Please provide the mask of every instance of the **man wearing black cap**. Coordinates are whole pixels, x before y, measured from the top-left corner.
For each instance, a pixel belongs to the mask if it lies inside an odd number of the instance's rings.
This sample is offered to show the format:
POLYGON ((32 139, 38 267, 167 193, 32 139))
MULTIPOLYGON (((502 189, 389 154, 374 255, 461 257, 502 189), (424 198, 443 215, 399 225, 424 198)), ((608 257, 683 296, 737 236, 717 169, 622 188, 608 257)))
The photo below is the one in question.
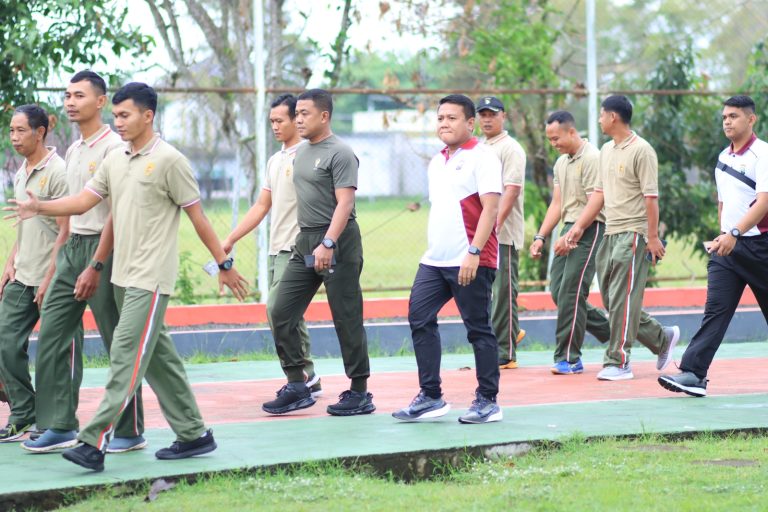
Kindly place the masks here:
POLYGON ((496 97, 482 97, 476 106, 481 130, 486 137, 484 143, 489 146, 502 163, 503 193, 499 203, 496 226, 499 246, 499 267, 493 286, 492 319, 494 330, 499 342, 499 364, 501 369, 517 369, 516 346, 525 336, 525 331, 520 329, 517 312, 519 249, 523 247, 524 238, 523 198, 526 155, 521 145, 504 130, 505 110, 503 103, 496 97))

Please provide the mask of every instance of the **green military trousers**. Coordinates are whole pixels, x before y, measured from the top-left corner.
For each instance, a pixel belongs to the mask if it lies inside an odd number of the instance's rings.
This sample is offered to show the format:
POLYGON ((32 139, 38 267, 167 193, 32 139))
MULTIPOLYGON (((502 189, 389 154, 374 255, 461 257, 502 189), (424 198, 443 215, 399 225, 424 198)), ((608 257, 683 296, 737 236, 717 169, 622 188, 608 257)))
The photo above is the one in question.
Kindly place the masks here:
MULTIPOLYGON (((272 321, 270 310, 274 305, 277 295, 277 288, 290 259, 292 253, 289 251, 282 251, 277 254, 269 256, 268 276, 269 282, 269 293, 267 301, 267 314, 270 327, 272 329, 272 321)), ((315 373, 314 364, 311 357, 311 347, 309 333, 303 317, 299 322, 298 327, 298 334, 302 347, 304 355, 304 371, 308 381, 315 377, 315 373)), ((281 359, 281 366, 285 369, 285 362, 281 359)))
POLYGON ((346 375, 351 381, 351 391, 365 392, 370 371, 366 333, 363 324, 363 306, 360 276, 363 266, 363 248, 358 224, 351 219, 338 239, 334 255, 336 263, 333 269, 318 271, 305 265, 304 255, 310 255, 321 242, 326 232, 326 227, 303 230, 297 235, 294 250, 277 288, 274 301, 269 311, 277 352, 289 382, 301 382, 304 378, 304 364, 305 354, 299 332, 299 325, 306 310, 321 284, 325 285, 328 301, 339 342, 346 375))
MULTIPOLYGON (((86 235, 72 234, 58 255, 56 271, 44 302, 36 360, 35 384, 36 394, 36 416, 38 429, 79 430, 79 424, 76 414, 82 377, 82 336, 73 336, 73 332, 81 328, 81 321, 87 304, 91 309, 106 350, 109 354, 113 335, 119 316, 111 282, 112 256, 105 260, 97 290, 87 301, 76 301, 73 293, 78 276, 88 267, 99 243, 100 235, 86 235)), ((144 433, 141 388, 118 421, 115 431, 116 437, 134 437, 144 433)))
POLYGON ((605 236, 597 254, 597 273, 603 302, 607 310, 610 330, 610 337, 604 358, 604 366, 624 366, 630 362, 632 340, 637 339, 657 355, 667 341, 661 324, 642 310, 642 301, 650 263, 646 258, 646 240, 642 234, 634 232, 625 232, 605 236))
POLYGON ((492 288, 492 324, 499 343, 499 364, 503 365, 511 361, 516 361, 516 341, 520 328, 519 324, 517 299, 519 292, 519 252, 513 245, 499 244, 499 267, 492 288))
POLYGON ((110 353, 110 367, 104 396, 91 422, 80 432, 78 439, 105 452, 113 431, 115 422, 129 405, 144 377, 156 395, 163 415, 181 442, 191 441, 201 436, 206 430, 195 398, 187 378, 183 363, 164 325, 164 317, 170 296, 140 289, 115 286, 115 297, 120 316, 113 338, 110 353))
MULTIPOLYGON (((28 286, 18 281, 11 281, 5 286, 0 304, 0 377, 10 402, 11 412, 8 423, 23 425, 35 423, 35 395, 30 374, 28 353, 29 337, 40 316, 38 306, 34 301, 37 287, 28 286)), ((69 334, 80 337, 78 342, 82 343, 82 328, 69 334)), ((74 343, 71 338, 68 343, 74 343)))

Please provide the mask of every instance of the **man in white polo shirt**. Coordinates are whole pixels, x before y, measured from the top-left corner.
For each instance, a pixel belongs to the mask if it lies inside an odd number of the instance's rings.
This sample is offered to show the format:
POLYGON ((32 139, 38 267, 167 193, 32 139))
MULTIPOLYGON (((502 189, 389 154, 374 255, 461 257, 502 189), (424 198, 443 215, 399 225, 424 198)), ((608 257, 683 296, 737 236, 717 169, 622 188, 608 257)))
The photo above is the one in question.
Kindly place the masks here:
POLYGON ((725 101, 722 114, 723 130, 731 144, 720 153, 715 173, 718 196, 718 208, 721 234, 713 240, 707 251, 711 254, 708 266, 707 298, 702 323, 686 350, 679 367, 681 372, 675 375, 663 375, 658 378, 660 385, 669 390, 699 397, 706 396, 707 372, 728 327, 746 285, 750 286, 768 322, 768 183, 768 143, 757 138, 753 130, 756 121, 755 104, 751 97, 739 95, 725 101))
POLYGON ((494 229, 502 185, 500 161, 486 145, 480 144, 472 134, 475 120, 475 106, 467 96, 449 95, 440 100, 437 118, 438 136, 447 146, 430 161, 428 171, 430 210, 428 225, 428 248, 421 260, 412 288, 409 304, 409 320, 418 368, 420 391, 408 407, 393 413, 394 418, 405 421, 439 417, 447 413, 450 407, 442 398, 440 372, 441 346, 437 320, 437 313, 451 298, 455 299, 474 351, 477 381, 476 398, 468 411, 459 418, 460 423, 484 423, 502 420, 502 412, 496 403, 499 382, 498 343, 491 324, 491 291, 497 267, 498 243, 494 229))

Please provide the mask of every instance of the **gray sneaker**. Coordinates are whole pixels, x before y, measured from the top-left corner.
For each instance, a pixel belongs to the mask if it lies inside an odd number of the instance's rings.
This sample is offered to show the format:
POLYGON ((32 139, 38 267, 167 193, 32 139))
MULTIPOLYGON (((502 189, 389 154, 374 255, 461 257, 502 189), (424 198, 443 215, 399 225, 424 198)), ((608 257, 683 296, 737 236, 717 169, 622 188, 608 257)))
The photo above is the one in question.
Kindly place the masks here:
POLYGON ((503 417, 502 411, 495 401, 487 398, 476 392, 476 397, 466 414, 459 417, 458 422, 466 424, 475 424, 501 421, 503 417))
POLYGON ((433 398, 429 397, 421 390, 412 401, 409 406, 393 413, 392 416, 398 420, 407 421, 415 421, 425 419, 436 418, 446 415, 450 409, 450 405, 444 401, 442 397, 438 398, 433 398))
POLYGON ((679 327, 675 325, 676 326, 663 327, 663 331, 667 341, 666 347, 663 348, 658 355, 656 368, 660 371, 667 367, 673 359, 673 351, 680 338, 680 331, 679 327))
POLYGON ((630 365, 627 364, 623 366, 608 366, 603 368, 597 375, 598 380, 612 381, 627 380, 634 378, 630 365))
POLYGON ((707 395, 706 388, 708 379, 704 378, 700 378, 692 372, 684 371, 676 375, 662 375, 658 377, 658 383, 667 390, 675 392, 683 392, 691 396, 698 397, 704 397, 707 395))

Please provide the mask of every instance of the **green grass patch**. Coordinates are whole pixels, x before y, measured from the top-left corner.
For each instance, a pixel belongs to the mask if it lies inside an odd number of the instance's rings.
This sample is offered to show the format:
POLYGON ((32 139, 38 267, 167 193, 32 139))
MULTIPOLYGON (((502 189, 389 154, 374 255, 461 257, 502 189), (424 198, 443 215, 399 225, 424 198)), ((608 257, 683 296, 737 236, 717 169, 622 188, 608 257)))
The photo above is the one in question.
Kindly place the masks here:
POLYGON ((516 510, 535 511, 575 510, 602 511, 674 510, 683 511, 765 510, 764 496, 768 488, 765 478, 768 462, 767 437, 737 434, 725 437, 701 435, 689 440, 671 440, 654 436, 643 436, 637 439, 604 439, 587 441, 579 436, 539 446, 522 456, 489 460, 463 459, 459 466, 438 465, 431 479, 407 483, 387 475, 378 475, 369 467, 345 467, 337 462, 306 464, 278 470, 212 476, 193 484, 181 482, 173 489, 163 493, 151 504, 143 503, 148 487, 135 496, 122 496, 120 490, 109 489, 66 509, 72 511, 122 511, 150 509, 154 511, 205 510, 209 512, 239 510, 294 511, 489 510, 507 510, 513 503, 516 510))

